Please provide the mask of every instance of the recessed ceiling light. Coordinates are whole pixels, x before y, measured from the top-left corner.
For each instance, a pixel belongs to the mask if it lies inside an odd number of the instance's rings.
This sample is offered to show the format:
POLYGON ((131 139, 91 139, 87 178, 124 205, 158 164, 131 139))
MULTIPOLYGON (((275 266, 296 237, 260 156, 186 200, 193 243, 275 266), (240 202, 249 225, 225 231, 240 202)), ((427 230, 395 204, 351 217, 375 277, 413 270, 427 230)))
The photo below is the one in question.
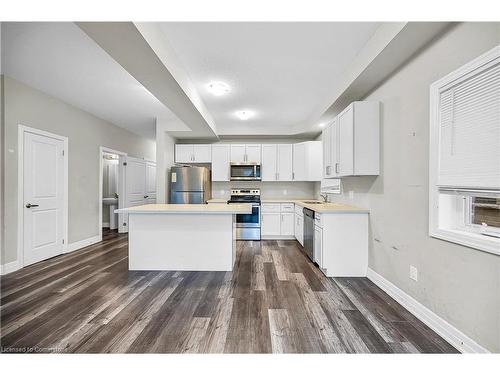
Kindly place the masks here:
POLYGON ((241 111, 236 111, 235 113, 238 118, 242 120, 247 120, 252 117, 254 116, 254 112, 249 110, 239 110, 241 111))
POLYGON ((324 123, 321 123, 320 122, 319 127, 324 127, 329 123, 325 122, 322 122, 324 123))
POLYGON ((230 86, 227 84, 223 82, 217 81, 219 82, 212 82, 207 85, 207 90, 211 93, 216 96, 221 96, 226 94, 230 92, 230 86))

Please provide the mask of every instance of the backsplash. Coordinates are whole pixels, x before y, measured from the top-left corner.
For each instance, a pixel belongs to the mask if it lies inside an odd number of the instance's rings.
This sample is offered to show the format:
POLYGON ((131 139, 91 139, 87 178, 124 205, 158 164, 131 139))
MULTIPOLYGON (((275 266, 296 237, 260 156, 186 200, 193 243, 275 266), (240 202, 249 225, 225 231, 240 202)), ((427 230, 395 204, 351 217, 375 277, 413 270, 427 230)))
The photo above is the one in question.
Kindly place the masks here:
POLYGON ((309 198, 315 197, 315 182, 277 182, 273 181, 265 182, 250 181, 246 182, 242 181, 233 181, 229 182, 212 182, 212 198, 230 198, 230 190, 233 188, 261 188, 261 198, 266 199, 272 199, 277 198, 290 197, 290 199, 309 198))

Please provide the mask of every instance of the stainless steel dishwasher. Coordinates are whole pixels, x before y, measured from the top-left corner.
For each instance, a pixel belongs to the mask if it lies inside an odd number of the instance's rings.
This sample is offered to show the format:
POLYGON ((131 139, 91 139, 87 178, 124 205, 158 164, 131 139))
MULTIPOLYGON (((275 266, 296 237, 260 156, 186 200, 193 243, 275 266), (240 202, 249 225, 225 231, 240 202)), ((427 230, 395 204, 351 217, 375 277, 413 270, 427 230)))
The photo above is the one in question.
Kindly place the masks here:
POLYGON ((315 224, 314 217, 314 211, 303 207, 304 223, 303 229, 304 233, 304 250, 306 254, 310 259, 310 260, 314 262, 314 228, 315 224))

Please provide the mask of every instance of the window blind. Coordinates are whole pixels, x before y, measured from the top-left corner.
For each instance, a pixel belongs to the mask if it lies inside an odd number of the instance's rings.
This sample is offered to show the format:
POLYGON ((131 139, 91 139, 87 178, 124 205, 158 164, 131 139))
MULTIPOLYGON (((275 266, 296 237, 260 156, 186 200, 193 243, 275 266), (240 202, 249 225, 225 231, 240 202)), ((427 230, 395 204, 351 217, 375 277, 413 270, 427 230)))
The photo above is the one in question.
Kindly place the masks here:
POLYGON ((448 188, 459 189, 500 190, 500 58, 496 58, 489 63, 467 74, 445 86, 439 92, 439 153, 438 186, 444 190, 448 188))

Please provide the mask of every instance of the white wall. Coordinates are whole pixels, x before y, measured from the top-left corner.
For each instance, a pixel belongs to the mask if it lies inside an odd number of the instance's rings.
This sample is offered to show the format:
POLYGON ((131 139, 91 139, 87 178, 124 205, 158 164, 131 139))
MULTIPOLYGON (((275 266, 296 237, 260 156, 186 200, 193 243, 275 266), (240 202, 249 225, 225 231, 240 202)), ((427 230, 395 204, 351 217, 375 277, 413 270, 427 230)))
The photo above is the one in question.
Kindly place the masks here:
POLYGON ((5 217, 9 219, 5 223, 5 247, 1 257, 4 264, 17 260, 17 189, 18 125, 20 124, 54 133, 69 138, 68 160, 69 164, 69 243, 75 242, 96 236, 99 232, 99 180, 99 164, 100 156, 99 147, 103 146, 125 152, 132 156, 155 160, 155 144, 153 140, 149 140, 138 136, 57 99, 32 88, 22 83, 5 76, 4 83, 5 136, 3 140, 5 149, 5 178, 4 182, 5 200, 5 217))
POLYGON ((331 200, 370 208, 370 242, 369 265, 374 270, 490 351, 500 352, 500 257, 437 239, 428 236, 429 88, 430 84, 500 43, 500 23, 462 23, 450 30, 422 51, 364 99, 382 102, 381 129, 381 174, 377 177, 356 177, 343 179, 344 194, 340 196, 330 195, 331 200), (409 279, 409 265, 418 267, 419 279, 416 283, 409 279), (353 199, 348 198, 351 190, 354 195, 353 199))

